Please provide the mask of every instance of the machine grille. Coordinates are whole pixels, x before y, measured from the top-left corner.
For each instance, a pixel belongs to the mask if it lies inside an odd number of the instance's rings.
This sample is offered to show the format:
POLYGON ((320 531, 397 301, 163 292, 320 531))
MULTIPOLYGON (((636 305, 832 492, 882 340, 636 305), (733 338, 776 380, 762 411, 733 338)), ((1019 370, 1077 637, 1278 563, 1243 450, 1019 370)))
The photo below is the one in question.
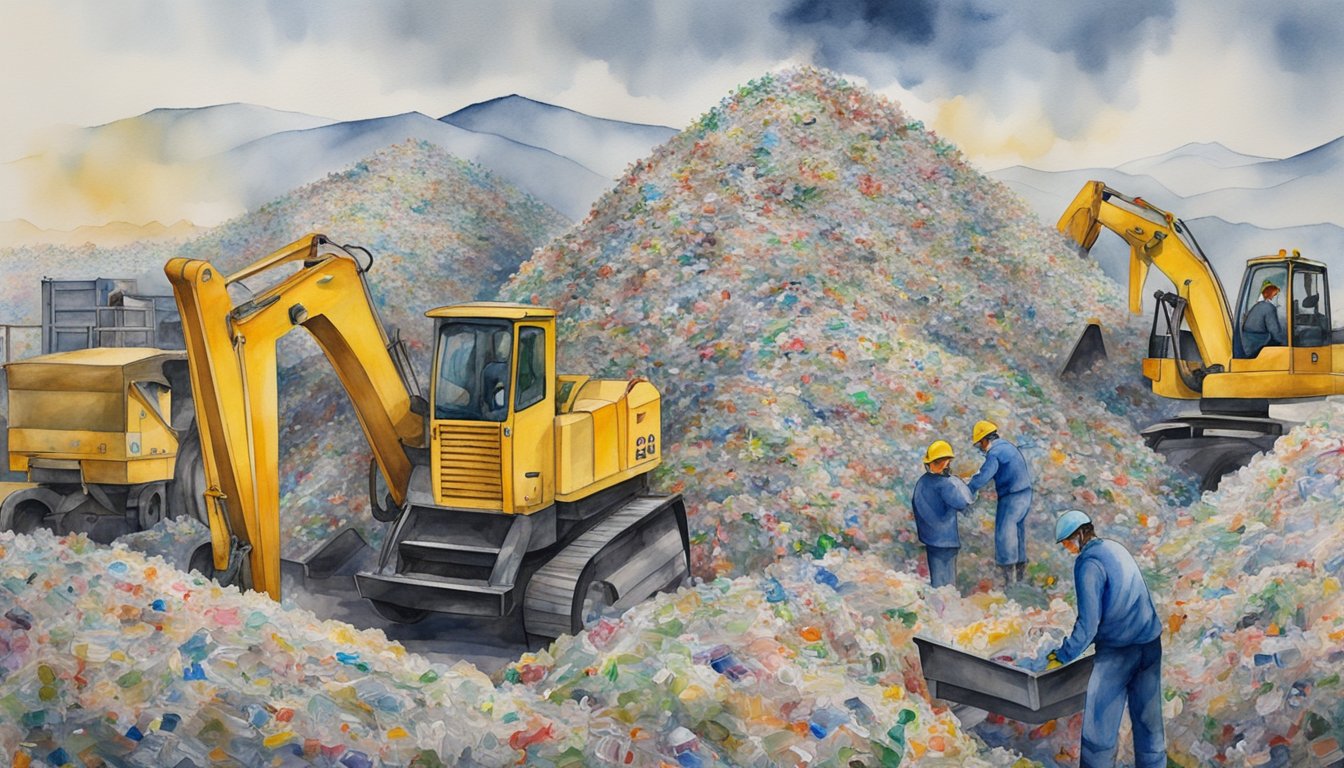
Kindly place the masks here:
POLYGON ((456 500, 460 504, 472 506, 486 505, 497 506, 502 503, 502 471, 500 425, 494 424, 440 423, 438 427, 437 456, 440 503, 451 504, 456 500))

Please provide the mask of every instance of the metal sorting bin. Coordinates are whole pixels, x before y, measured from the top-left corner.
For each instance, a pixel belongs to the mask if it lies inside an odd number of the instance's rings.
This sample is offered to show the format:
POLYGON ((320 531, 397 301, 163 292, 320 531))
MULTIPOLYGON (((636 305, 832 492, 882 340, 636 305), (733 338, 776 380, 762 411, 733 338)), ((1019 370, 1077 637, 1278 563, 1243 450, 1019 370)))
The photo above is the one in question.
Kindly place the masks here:
POLYGON ((976 656, 924 637, 914 636, 923 671, 931 696, 989 711, 1024 723, 1039 724, 1083 710, 1086 691, 1093 665, 1093 656, 1089 654, 1067 665, 1048 671, 1036 673, 1004 663, 976 656))

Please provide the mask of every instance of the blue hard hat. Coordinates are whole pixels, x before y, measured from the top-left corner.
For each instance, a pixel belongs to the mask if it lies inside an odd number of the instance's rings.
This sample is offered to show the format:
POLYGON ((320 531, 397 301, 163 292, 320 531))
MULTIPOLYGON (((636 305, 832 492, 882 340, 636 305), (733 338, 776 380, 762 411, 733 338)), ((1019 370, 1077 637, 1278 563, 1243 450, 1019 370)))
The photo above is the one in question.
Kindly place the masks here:
POLYGON ((1056 541, 1060 542, 1072 536, 1082 525, 1091 523, 1090 516, 1079 510, 1067 510, 1057 518, 1055 529, 1056 541))

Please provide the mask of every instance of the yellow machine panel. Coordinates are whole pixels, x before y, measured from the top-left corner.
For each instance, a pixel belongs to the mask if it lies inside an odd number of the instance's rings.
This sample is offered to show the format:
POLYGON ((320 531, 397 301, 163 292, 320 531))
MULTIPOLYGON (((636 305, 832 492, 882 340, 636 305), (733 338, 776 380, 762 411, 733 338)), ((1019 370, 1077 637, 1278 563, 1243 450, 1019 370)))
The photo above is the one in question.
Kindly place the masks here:
POLYGON ((594 478, 593 431, 593 420, 590 413, 572 413, 556 417, 557 484, 556 494, 570 494, 591 484, 594 478))
POLYGON ((45 355, 8 364, 10 469, 14 471, 28 471, 34 461, 76 462, 87 483, 133 484, 172 479, 178 437, 169 425, 171 397, 162 369, 167 361, 184 359, 184 353, 150 349, 120 348, 79 350, 45 355))
POLYGON ((556 418, 556 449, 558 468, 557 499, 565 501, 587 494, 650 470, 658 465, 661 459, 660 394, 651 383, 641 380, 584 379, 576 384, 576 391, 569 402, 568 411, 556 418))

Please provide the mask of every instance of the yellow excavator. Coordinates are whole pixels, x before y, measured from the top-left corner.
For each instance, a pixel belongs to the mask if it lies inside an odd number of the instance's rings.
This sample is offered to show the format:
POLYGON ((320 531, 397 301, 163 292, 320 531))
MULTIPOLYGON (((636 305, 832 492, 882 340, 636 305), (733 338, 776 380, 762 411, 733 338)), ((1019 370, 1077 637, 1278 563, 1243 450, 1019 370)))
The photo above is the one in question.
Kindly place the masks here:
MULTIPOLYGON (((1156 394, 1169 398, 1199 401, 1200 414, 1180 417, 1143 430, 1149 446, 1201 477, 1204 489, 1214 488, 1223 475, 1245 464, 1255 453, 1269 449, 1286 424, 1268 414, 1270 404, 1289 403, 1344 393, 1344 329, 1331 326, 1327 265, 1285 251, 1248 260, 1234 309, 1213 268, 1184 221, 1140 198, 1127 196, 1098 181, 1090 181, 1081 189, 1059 219, 1058 228, 1088 253, 1104 227, 1120 236, 1129 246, 1128 299, 1130 312, 1140 315, 1145 282, 1152 267, 1170 279, 1176 291, 1157 291, 1153 323, 1142 371, 1156 394)), ((1063 369, 1074 373, 1105 353, 1098 324, 1090 324, 1063 369)))
POLYGON ((358 246, 338 246, 323 235, 311 234, 236 272, 227 275, 206 261, 175 257, 164 266, 181 315, 204 469, 204 497, 214 568, 223 572, 242 557, 248 564, 238 572, 243 585, 280 597, 277 375, 277 340, 300 326, 315 338, 347 391, 374 457, 369 469, 373 516, 390 524, 374 569, 354 574, 358 591, 382 617, 398 622, 416 622, 431 612, 519 619, 530 639, 579 632, 586 620, 608 609, 619 610, 683 583, 689 572, 689 542, 683 498, 648 493, 648 475, 661 462, 660 394, 643 379, 613 380, 556 373, 556 313, 549 308, 479 301, 428 310, 434 322, 434 355, 428 400, 417 393, 404 346, 388 337, 365 282, 373 256, 358 246), (265 274, 273 283, 236 304, 228 288, 265 274))

